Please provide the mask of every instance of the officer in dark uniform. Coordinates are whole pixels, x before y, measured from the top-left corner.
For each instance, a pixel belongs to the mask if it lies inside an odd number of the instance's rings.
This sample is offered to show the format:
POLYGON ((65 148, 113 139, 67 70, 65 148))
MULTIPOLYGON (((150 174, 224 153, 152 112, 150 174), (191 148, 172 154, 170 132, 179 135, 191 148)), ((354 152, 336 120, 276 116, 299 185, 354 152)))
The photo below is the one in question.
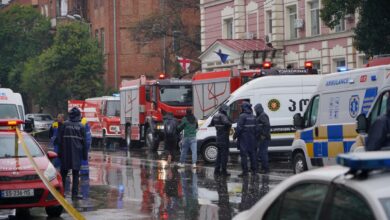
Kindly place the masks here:
POLYGON ((368 134, 366 147, 366 151, 370 151, 383 150, 383 148, 389 149, 390 145, 390 96, 387 100, 387 109, 386 114, 383 115, 378 118, 370 127, 368 134))
POLYGON ((227 172, 227 166, 229 151, 229 135, 232 123, 231 122, 227 115, 228 107, 227 105, 223 104, 222 104, 220 108, 218 113, 214 116, 211 122, 211 126, 215 126, 216 127, 217 135, 217 145, 218 149, 217 156, 217 161, 216 159, 214 174, 217 175, 221 174, 227 176, 231 175, 227 172))
POLYGON ((241 106, 242 112, 239 117, 235 134, 235 137, 238 138, 240 152, 241 160, 242 172, 239 176, 243 177, 248 175, 248 170, 247 157, 251 158, 250 159, 251 167, 252 174, 256 174, 258 168, 256 156, 257 149, 256 136, 256 119, 254 115, 253 116, 252 105, 248 102, 243 102, 241 106))
POLYGON ((264 111, 264 110, 261 104, 259 103, 260 104, 256 104, 254 108, 256 113, 256 129, 257 137, 256 135, 258 145, 257 154, 258 159, 261 160, 261 168, 260 173, 264 174, 269 172, 268 151, 268 147, 270 143, 271 137, 270 130, 271 130, 269 117, 268 116, 264 111))

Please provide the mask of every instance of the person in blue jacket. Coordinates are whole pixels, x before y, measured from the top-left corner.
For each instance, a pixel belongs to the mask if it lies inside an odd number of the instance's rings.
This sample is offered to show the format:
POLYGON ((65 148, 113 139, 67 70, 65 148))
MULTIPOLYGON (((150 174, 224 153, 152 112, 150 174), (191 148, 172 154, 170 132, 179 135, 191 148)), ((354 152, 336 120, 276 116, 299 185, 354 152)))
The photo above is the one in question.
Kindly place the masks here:
MULTIPOLYGON (((49 146, 53 148, 54 152, 58 154, 59 148, 58 142, 57 140, 59 127, 64 123, 64 115, 62 114, 58 114, 55 122, 53 122, 49 130, 50 145, 49 146)), ((60 168, 60 160, 58 157, 53 160, 53 164, 55 168, 59 170, 60 168)))
POLYGON ((251 166, 251 170, 254 175, 256 175, 258 169, 257 164, 256 151, 257 153, 256 130, 256 119, 254 115, 253 116, 252 105, 248 102, 244 101, 241 106, 242 110, 238 120, 236 131, 233 137, 238 139, 241 160, 242 172, 239 177, 247 176, 249 171, 248 166, 247 158, 249 157, 251 166))
MULTIPOLYGON (((81 121, 81 123, 85 128, 86 137, 85 138, 87 148, 87 152, 89 152, 91 146, 92 138, 91 134, 91 130, 86 118, 84 116, 81 121)), ((83 175, 89 175, 89 167, 88 160, 89 159, 85 160, 81 160, 81 165, 80 174, 83 175)), ((87 157, 88 158, 88 155, 87 157)))

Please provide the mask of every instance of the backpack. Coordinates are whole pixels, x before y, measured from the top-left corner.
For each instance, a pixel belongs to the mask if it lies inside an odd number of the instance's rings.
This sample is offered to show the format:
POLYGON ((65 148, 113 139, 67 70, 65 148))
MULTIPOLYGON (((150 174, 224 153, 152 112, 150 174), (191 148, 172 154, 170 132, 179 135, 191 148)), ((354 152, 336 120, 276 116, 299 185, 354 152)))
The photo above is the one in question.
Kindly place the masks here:
POLYGON ((166 120, 164 123, 164 131, 165 137, 172 138, 172 137, 176 137, 177 133, 177 125, 175 121, 173 120, 166 120))

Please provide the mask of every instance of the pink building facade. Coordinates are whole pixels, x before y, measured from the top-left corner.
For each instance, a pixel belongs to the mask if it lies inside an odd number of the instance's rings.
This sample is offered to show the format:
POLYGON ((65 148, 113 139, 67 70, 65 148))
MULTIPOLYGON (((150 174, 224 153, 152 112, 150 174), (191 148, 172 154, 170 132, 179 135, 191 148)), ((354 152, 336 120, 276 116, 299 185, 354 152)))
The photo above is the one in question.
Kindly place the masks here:
POLYGON ((353 46, 353 29, 357 23, 356 15, 349 15, 340 21, 340 24, 333 29, 328 28, 320 19, 321 0, 200 0, 201 16, 201 37, 202 53, 201 58, 203 71, 210 71, 235 67, 239 69, 247 69, 256 64, 260 64, 265 60, 271 61, 278 67, 284 68, 288 65, 299 68, 304 66, 304 62, 310 60, 321 73, 327 73, 336 72, 338 67, 344 67, 351 69, 363 67, 366 62, 365 54, 359 52, 353 46), (220 39, 228 39, 237 40, 241 39, 263 41, 273 49, 272 53, 252 50, 248 51, 234 51, 226 45, 219 44, 220 39), (231 59, 224 63, 219 62, 219 58, 215 51, 228 51, 231 59))

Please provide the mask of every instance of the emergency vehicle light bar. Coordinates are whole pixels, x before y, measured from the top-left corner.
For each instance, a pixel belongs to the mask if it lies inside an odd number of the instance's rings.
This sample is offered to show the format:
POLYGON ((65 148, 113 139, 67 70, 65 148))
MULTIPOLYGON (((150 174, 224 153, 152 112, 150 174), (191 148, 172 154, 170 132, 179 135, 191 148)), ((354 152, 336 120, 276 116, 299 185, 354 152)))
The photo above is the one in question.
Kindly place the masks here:
POLYGON ((337 164, 350 168, 352 170, 371 170, 386 169, 390 169, 390 152, 378 151, 380 152, 359 152, 346 154, 342 154, 338 155, 337 160, 337 164))
POLYGON ((25 123, 21 120, 16 120, 12 119, 10 120, 6 120, 0 119, 0 126, 15 126, 25 123))

